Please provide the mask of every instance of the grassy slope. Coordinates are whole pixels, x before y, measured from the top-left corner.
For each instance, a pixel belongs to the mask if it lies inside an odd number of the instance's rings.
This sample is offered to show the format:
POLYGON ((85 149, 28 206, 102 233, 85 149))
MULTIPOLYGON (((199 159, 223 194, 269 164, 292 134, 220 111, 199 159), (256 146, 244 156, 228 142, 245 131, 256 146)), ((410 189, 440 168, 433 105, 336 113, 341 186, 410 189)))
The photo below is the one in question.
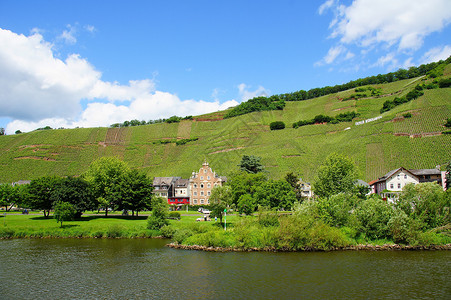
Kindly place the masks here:
MULTIPOLYGON (((177 176, 189 177, 191 172, 199 169, 205 158, 218 174, 227 175, 233 172, 244 154, 261 156, 270 176, 274 178, 280 178, 290 171, 295 171, 307 180, 313 180, 317 168, 329 153, 334 151, 346 154, 354 159, 364 180, 369 181, 399 166, 410 168, 434 168, 437 164, 444 165, 451 157, 451 135, 439 135, 424 137, 410 137, 424 133, 435 133, 443 131, 446 118, 451 117, 451 88, 425 91, 425 95, 411 102, 401 105, 382 115, 382 119, 359 126, 349 123, 305 126, 297 129, 290 128, 293 122, 303 119, 310 119, 319 114, 335 115, 344 112, 355 110, 360 113, 359 120, 380 116, 379 110, 385 100, 404 95, 418 84, 421 79, 410 79, 374 87, 382 87, 383 94, 395 94, 381 98, 344 101, 338 100, 355 92, 351 90, 301 102, 289 102, 283 111, 258 112, 230 119, 209 122, 199 121, 184 121, 174 124, 159 124, 119 129, 95 128, 42 131, 0 137, 0 182, 9 182, 24 179, 32 179, 46 174, 77 175, 85 171, 92 161, 102 156, 113 155, 121 157, 133 167, 142 169, 152 176, 177 176), (181 146, 152 143, 158 140, 199 137, 198 141, 181 146), (280 131, 269 131, 269 123, 277 120, 285 121, 288 128, 280 131), (405 112, 411 112, 413 117, 409 119, 398 118, 405 112), (348 126, 352 129, 344 131, 348 126)), ((211 119, 217 119, 220 113, 211 114, 211 119)), ((449 65, 444 73, 451 73, 449 65)), ((199 119, 210 119, 207 115, 199 119)))

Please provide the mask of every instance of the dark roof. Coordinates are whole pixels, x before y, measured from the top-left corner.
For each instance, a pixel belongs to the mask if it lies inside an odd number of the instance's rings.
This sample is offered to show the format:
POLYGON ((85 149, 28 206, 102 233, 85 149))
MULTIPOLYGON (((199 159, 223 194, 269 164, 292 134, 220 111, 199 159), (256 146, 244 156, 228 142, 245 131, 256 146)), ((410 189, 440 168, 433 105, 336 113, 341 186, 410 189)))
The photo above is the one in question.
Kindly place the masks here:
POLYGON ((369 184, 366 182, 360 179, 359 179, 357 180, 356 180, 354 184, 357 186, 362 186, 369 187, 369 184))
POLYGON ((414 174, 418 176, 431 175, 441 175, 441 171, 438 169, 410 169, 409 171, 414 174))
POLYGON ((173 184, 176 180, 182 178, 180 177, 155 177, 153 181, 153 186, 158 186, 165 185, 169 186, 173 184))
POLYGON ((185 179, 179 178, 175 183, 175 187, 188 187, 189 181, 189 179, 185 179))

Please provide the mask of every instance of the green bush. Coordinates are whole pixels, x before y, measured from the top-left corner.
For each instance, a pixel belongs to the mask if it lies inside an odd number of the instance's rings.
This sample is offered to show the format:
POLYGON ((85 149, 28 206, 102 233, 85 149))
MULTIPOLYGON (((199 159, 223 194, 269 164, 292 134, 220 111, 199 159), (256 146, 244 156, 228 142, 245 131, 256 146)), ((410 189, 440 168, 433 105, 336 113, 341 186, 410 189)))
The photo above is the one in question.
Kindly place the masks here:
POLYGON ((182 228, 177 230, 176 231, 172 237, 175 243, 181 244, 188 238, 194 234, 193 231, 187 228, 182 228))
POLYGON ((154 199, 153 200, 152 207, 153 205, 152 214, 148 217, 147 222, 147 228, 153 230, 158 230, 164 226, 169 225, 169 221, 167 220, 168 216, 168 210, 169 208, 167 203, 165 199, 160 197, 158 197, 154 199))
POLYGON ((106 232, 105 236, 109 238, 116 238, 123 237, 123 229, 121 226, 117 225, 113 225, 109 226, 106 232))
POLYGON ((180 212, 174 211, 170 211, 168 217, 171 219, 179 219, 179 220, 181 219, 181 215, 180 212))
POLYGON ((374 240, 389 237, 390 235, 388 223, 393 213, 391 205, 382 200, 372 198, 363 201, 356 209, 355 214, 359 223, 359 229, 368 239, 374 240))
POLYGON ((410 113, 407 113, 403 114, 403 117, 406 118, 411 118, 412 116, 412 114, 410 113))
POLYGON ((276 122, 271 122, 270 125, 270 130, 280 130, 285 128, 285 123, 281 121, 274 121, 276 122))
POLYGON ((451 78, 448 78, 444 79, 439 80, 439 82, 438 83, 440 88, 446 88, 451 86, 451 78))
POLYGON ((166 226, 162 226, 160 230, 162 236, 166 238, 172 238, 176 232, 177 231, 173 226, 169 225, 164 225, 166 226))

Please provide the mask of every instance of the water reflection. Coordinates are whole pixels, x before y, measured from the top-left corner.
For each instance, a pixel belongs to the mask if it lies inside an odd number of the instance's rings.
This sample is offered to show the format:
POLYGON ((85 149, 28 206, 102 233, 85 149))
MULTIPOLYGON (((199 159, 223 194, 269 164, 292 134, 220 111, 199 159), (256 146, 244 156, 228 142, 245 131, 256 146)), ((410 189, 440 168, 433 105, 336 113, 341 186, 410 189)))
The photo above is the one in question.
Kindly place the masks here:
POLYGON ((398 252, 341 252, 319 253, 213 253, 170 249, 163 245, 168 241, 155 239, 32 239, 0 241, 0 279, 2 283, 1 299, 123 299, 171 299, 175 298, 214 299, 235 299, 250 298, 254 299, 343 298, 397 298, 448 299, 451 294, 450 285, 451 255, 450 251, 398 252))

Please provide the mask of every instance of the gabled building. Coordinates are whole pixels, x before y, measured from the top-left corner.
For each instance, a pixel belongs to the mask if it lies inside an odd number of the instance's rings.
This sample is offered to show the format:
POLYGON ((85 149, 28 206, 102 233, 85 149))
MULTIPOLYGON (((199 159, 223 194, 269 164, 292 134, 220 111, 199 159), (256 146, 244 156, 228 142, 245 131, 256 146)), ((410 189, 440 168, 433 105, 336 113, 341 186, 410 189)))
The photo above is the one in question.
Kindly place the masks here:
POLYGON ((313 197, 313 193, 311 184, 302 180, 302 178, 300 178, 298 182, 299 187, 302 197, 305 197, 309 199, 312 197, 313 197))
POLYGON ((155 177, 153 181, 153 188, 154 186, 153 194, 158 197, 162 197, 166 199, 168 199, 174 195, 175 193, 175 187, 174 185, 177 180, 181 179, 181 177, 155 177))
POLYGON ((224 176, 220 176, 215 173, 211 168, 207 162, 204 162, 198 173, 194 172, 189 180, 190 205, 206 205, 210 204, 209 197, 210 199, 211 191, 215 186, 222 186, 228 179, 224 176))
POLYGON ((411 183, 416 184, 420 182, 419 177, 410 171, 402 167, 391 171, 374 181, 370 182, 371 191, 374 193, 381 194, 385 190, 393 192, 401 192, 404 186, 411 183))
POLYGON ((173 187, 174 193, 171 197, 168 198, 168 203, 171 205, 181 205, 188 204, 190 203, 189 190, 189 179, 184 179, 180 178, 174 183, 173 187))
POLYGON ((415 184, 427 182, 435 182, 441 185, 445 190, 446 175, 445 177, 446 172, 441 172, 439 168, 433 169, 406 169, 402 167, 391 171, 376 180, 369 182, 371 193, 376 193, 381 195, 385 199, 394 201, 403 189, 405 185, 411 183, 415 184))

